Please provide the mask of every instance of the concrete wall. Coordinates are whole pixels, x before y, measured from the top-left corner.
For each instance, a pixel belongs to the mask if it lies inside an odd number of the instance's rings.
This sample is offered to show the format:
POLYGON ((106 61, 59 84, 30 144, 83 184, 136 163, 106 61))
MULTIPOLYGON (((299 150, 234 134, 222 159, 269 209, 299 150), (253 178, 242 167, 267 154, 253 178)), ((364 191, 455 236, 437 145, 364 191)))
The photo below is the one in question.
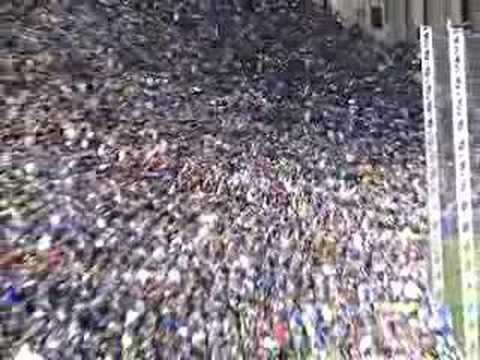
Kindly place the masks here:
POLYGON ((407 25, 405 21, 405 17, 399 17, 398 14, 405 14, 406 10, 407 0, 330 0, 330 5, 333 12, 339 14, 347 26, 357 24, 375 38, 380 41, 385 42, 393 42, 405 39, 408 35, 407 25), (379 7, 383 9, 383 28, 377 28, 372 26, 371 7, 379 7))
POLYGON ((480 31, 480 1, 478 0, 470 0, 468 5, 469 9, 469 19, 473 24, 475 28, 475 29, 480 31))
POLYGON ((380 41, 388 43, 393 43, 401 41, 412 41, 416 40, 418 27, 425 23, 430 25, 443 26, 447 24, 448 19, 457 24, 462 23, 465 18, 472 22, 475 28, 480 30, 480 0, 360 0, 328 0, 333 13, 337 12, 342 18, 347 26, 358 24, 367 32, 380 41), (383 8, 384 20, 384 25, 381 29, 373 27, 371 21, 371 10, 372 6, 380 6, 383 8), (464 8, 464 1, 467 6, 464 8))
POLYGON ((417 36, 417 30, 424 22, 425 17, 424 0, 408 0, 406 5, 407 9, 407 35, 408 39, 415 39, 417 36))
POLYGON ((365 7, 366 0, 358 0, 354 1, 350 0, 330 0, 330 7, 333 13, 339 13, 344 20, 349 24, 360 23, 363 21, 362 16, 362 12, 365 7))

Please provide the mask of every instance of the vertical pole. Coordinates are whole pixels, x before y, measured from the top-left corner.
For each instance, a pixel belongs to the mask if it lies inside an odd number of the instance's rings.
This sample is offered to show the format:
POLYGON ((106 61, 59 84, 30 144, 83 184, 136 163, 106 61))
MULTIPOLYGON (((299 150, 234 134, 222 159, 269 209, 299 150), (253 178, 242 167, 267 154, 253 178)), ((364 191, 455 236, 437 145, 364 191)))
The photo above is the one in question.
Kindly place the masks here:
POLYGON ((429 22, 428 0, 423 0, 423 20, 423 24, 427 25, 431 25, 430 20, 429 22))
POLYGON ((391 24, 393 25, 396 36, 398 40, 405 41, 407 37, 407 26, 406 11, 407 7, 406 0, 396 0, 394 3, 396 14, 396 16, 391 19, 391 24))
POLYGON ((479 342, 479 330, 478 317, 479 305, 476 293, 474 258, 475 254, 473 221, 470 156, 466 76, 465 47, 465 36, 462 28, 453 28, 449 22, 448 28, 449 38, 449 48, 451 80, 451 92, 452 98, 454 145, 456 177, 456 189, 459 237, 458 244, 460 259, 461 283, 462 292, 461 296, 463 317, 463 334, 465 342, 465 359, 477 359, 480 353, 479 342))
POLYGON ((439 301, 444 302, 444 280, 441 219, 439 166, 438 130, 435 101, 435 70, 432 26, 421 26, 421 41, 422 63, 424 115, 425 121, 426 153, 427 178, 428 194, 428 206, 430 238, 430 253, 431 267, 430 282, 433 292, 434 297, 439 301))
POLYGON ((463 21, 463 0, 451 0, 450 5, 450 13, 454 24, 461 24, 463 21))

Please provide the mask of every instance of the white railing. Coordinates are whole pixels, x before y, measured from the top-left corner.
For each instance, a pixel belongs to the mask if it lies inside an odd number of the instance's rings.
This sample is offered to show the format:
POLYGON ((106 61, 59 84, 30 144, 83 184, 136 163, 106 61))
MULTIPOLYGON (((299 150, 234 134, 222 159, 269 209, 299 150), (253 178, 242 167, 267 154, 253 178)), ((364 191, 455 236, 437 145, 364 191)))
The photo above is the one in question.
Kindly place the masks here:
POLYGON ((480 62, 480 36, 467 32, 462 28, 449 25, 446 29, 434 29, 424 25, 421 30, 422 66, 426 147, 427 173, 429 196, 428 206, 430 226, 431 284, 435 298, 450 307, 457 340, 466 359, 477 359, 480 355, 480 231, 480 205, 476 200, 476 188, 480 175, 480 163, 474 156, 480 149, 480 133, 478 125, 480 121, 480 85, 480 72, 476 68, 480 62))

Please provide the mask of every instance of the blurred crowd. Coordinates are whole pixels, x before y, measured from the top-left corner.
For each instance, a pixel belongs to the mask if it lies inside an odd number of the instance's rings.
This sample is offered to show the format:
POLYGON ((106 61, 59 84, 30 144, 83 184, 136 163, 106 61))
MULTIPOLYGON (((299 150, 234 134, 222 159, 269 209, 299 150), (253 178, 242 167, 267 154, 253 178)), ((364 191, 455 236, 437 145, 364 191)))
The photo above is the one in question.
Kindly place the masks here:
POLYGON ((257 358, 344 358, 447 359, 456 357, 449 312, 431 298, 428 288, 423 132, 421 90, 415 80, 419 65, 414 49, 397 48, 388 52, 314 7, 308 16, 287 2, 265 1, 246 15, 228 2, 217 4, 213 26, 207 9, 195 3, 173 1, 151 2, 95 0, 80 2, 47 1, 8 9, 12 37, 0 47, 2 126, 0 130, 0 213, 1 223, 0 273, 1 295, 0 347, 7 357, 56 359, 257 358))

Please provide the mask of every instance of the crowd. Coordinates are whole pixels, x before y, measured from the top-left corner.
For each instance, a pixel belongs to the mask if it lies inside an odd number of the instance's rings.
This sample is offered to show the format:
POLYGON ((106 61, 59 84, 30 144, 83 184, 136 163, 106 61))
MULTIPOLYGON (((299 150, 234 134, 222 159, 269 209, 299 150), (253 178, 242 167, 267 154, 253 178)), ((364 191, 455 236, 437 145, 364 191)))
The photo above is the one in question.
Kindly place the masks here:
POLYGON ((0 346, 6 357, 60 359, 252 358, 344 358, 447 359, 456 357, 449 312, 429 296, 425 175, 421 90, 415 80, 419 62, 403 48, 386 52, 357 32, 344 29, 338 21, 314 9, 308 16, 280 2, 266 1, 247 16, 228 5, 217 5, 218 27, 212 24, 203 8, 187 2, 124 2, 113 0, 52 2, 8 8, 12 37, 0 47, 2 126, 0 130, 0 209, 1 225, 0 272, 1 296, 0 346))

